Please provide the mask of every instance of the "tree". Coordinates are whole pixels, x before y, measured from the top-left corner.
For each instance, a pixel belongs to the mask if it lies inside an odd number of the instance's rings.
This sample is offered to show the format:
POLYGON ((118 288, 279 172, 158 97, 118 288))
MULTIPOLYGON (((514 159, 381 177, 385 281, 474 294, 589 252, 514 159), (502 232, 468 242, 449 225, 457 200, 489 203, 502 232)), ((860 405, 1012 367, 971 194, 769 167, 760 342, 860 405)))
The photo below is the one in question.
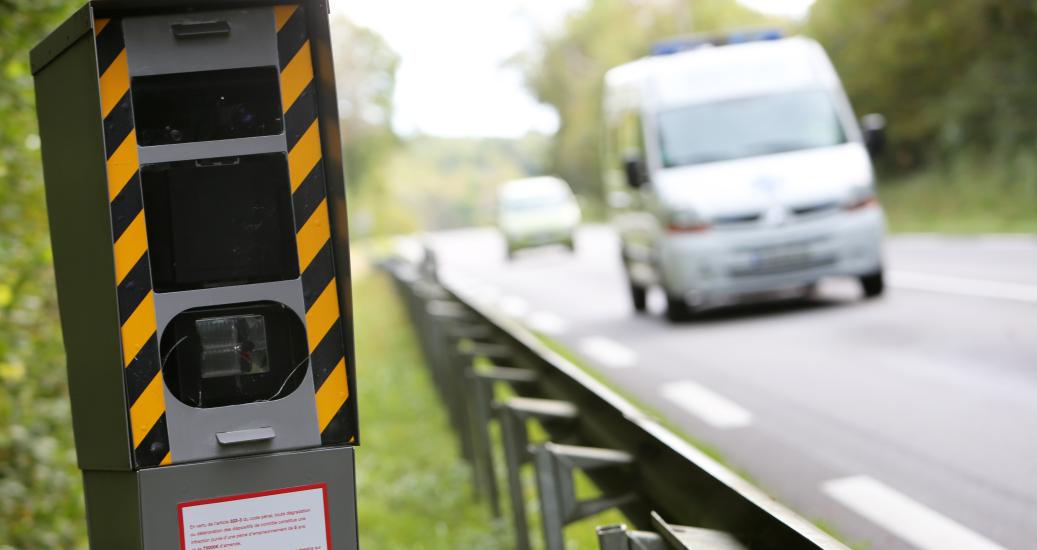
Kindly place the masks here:
POLYGON ((380 167, 398 143, 391 127, 396 70, 399 64, 399 57, 380 36, 370 30, 358 26, 343 16, 338 16, 331 21, 333 38, 338 100, 344 140, 344 163, 348 185, 355 190, 371 186, 380 186, 382 177, 380 167))
POLYGON ((822 0, 813 7, 806 30, 826 47, 843 79, 852 102, 860 112, 882 112, 889 119, 894 168, 912 168, 971 147, 984 150, 1009 149, 1031 146, 1037 138, 1037 128, 1031 123, 1037 116, 1037 56, 1032 55, 1037 45, 1037 3, 1021 0, 971 0, 959 2, 942 2, 935 0, 878 0, 867 2, 848 0, 822 0))
POLYGON ((85 526, 80 475, 76 467, 64 365, 53 280, 34 105, 33 85, 27 52, 81 2, 70 0, 0 0, 0 139, 0 330, 0 541, 3 548, 79 548, 85 546, 85 526))

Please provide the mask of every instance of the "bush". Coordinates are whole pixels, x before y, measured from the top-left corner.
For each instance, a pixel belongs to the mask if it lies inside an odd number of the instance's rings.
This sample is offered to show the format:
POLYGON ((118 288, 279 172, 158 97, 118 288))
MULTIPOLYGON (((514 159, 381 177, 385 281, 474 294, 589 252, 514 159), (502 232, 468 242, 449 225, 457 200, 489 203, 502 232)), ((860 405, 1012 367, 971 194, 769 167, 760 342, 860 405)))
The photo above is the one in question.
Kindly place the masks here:
POLYGON ((28 49, 53 28, 79 3, 67 0, 0 0, 0 112, 0 302, 0 549, 77 548, 85 546, 84 510, 80 476, 76 467, 63 356, 52 272, 34 107, 32 81, 28 60, 28 49))
POLYGON ((928 169, 881 182, 879 193, 894 232, 1037 232, 1037 155, 1027 152, 1003 152, 991 155, 973 151, 966 152, 928 169))

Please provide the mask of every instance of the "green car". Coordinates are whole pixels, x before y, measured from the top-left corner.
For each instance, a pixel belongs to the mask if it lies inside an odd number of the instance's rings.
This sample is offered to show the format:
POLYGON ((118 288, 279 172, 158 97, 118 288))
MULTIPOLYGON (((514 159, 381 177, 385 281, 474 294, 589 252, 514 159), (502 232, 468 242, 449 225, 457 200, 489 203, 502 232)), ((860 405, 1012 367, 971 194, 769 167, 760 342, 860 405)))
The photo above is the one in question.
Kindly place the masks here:
POLYGON ((574 233, 581 220, 580 208, 570 187, 564 180, 551 176, 545 176, 508 181, 500 186, 497 196, 497 223, 506 243, 508 259, 512 258, 515 252, 521 249, 552 245, 562 245, 574 251, 574 233))

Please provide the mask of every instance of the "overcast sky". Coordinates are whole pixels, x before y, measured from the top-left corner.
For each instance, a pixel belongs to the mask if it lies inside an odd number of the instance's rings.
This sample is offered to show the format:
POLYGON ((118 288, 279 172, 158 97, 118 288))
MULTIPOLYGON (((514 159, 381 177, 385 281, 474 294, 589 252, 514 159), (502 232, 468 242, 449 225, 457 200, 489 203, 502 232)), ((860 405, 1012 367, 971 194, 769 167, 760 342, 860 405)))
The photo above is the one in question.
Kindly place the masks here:
MULTIPOLYGON (((396 85, 394 127, 402 134, 420 133, 454 137, 489 136, 518 137, 530 131, 553 133, 559 122, 553 109, 537 103, 524 87, 519 70, 504 66, 505 61, 533 45, 539 33, 557 31, 566 14, 583 6, 584 0, 332 0, 333 12, 344 14, 358 24, 370 28, 384 37, 401 58, 396 85)), ((737 0, 757 10, 784 15, 798 16, 804 14, 814 0, 737 0)))

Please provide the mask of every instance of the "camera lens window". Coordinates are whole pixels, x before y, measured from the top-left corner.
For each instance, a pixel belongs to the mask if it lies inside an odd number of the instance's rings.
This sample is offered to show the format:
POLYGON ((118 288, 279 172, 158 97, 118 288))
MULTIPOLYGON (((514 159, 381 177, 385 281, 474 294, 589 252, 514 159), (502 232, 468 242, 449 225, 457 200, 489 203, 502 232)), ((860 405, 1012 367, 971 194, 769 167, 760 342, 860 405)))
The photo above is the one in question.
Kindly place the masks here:
POLYGON ((270 370, 265 318, 261 315, 234 315, 196 319, 194 328, 201 348, 201 375, 203 379, 268 373, 270 370))
POLYGON ((305 330, 299 317, 289 308, 275 301, 250 303, 191 309, 176 316, 164 330, 160 342, 165 382, 171 393, 187 406, 207 408, 276 400, 291 394, 305 377, 308 356, 305 330))

